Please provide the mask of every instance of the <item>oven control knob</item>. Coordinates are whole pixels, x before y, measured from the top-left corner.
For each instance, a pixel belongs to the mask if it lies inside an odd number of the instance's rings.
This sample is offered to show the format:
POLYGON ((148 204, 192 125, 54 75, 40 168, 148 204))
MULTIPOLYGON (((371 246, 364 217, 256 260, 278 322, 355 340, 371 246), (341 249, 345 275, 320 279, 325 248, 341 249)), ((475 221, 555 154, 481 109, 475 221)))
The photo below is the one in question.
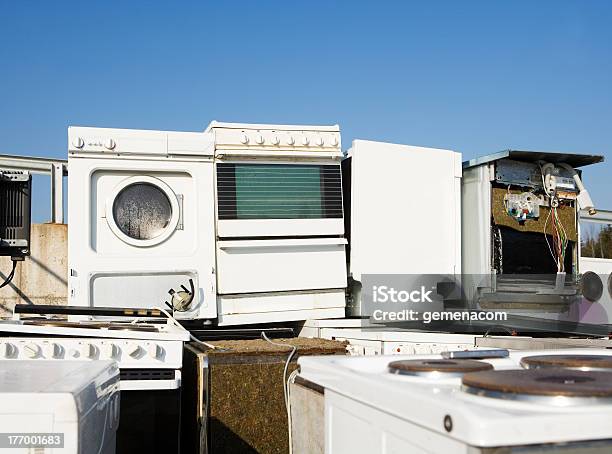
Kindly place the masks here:
POLYGON ((248 144, 249 140, 249 138, 246 134, 242 134, 240 141, 241 143, 245 145, 248 144))
POLYGON ((339 144, 338 139, 335 135, 332 139, 332 143, 331 141, 332 146, 336 147, 339 144))
POLYGON ((161 346, 157 344, 153 344, 149 345, 148 350, 149 356, 155 359, 157 359, 161 358, 163 354, 163 350, 161 346))
POLYGON ((111 343, 110 344, 106 344, 102 346, 101 353, 102 356, 109 359, 115 359, 118 355, 118 347, 111 343))
POLYGON ((59 344, 55 343, 48 343, 50 344, 45 344, 43 347, 43 352, 45 357, 48 358, 57 358, 61 356, 61 347, 59 344))
POLYGON ((264 142, 265 141, 262 135, 257 135, 256 139, 256 143, 260 145, 262 145, 264 142))
POLYGON ((75 349, 71 349, 69 353, 71 357, 76 358, 80 357, 79 356, 79 351, 75 349))
POLYGON ((74 147, 79 149, 84 147, 84 140, 80 137, 76 137, 72 142, 74 147))
POLYGON ((115 148, 116 144, 114 140, 112 139, 107 139, 104 144, 105 148, 109 150, 113 150, 115 148))
POLYGON ((91 358, 95 356, 95 346, 90 343, 85 343, 80 346, 80 355, 84 358, 91 358))
POLYGON ((306 136, 304 136, 302 140, 302 144, 305 146, 309 145, 310 141, 308 137, 306 136))
POLYGON ((288 145, 293 146, 295 144, 295 140, 293 136, 289 136, 288 140, 287 141, 288 145))
POLYGON ((316 140, 315 144, 320 147, 322 147, 324 145, 324 141, 322 137, 318 137, 316 140))
POLYGON ((29 358, 36 358, 40 353, 40 348, 37 344, 33 343, 29 343, 25 345, 24 350, 25 355, 29 358))
POLYGON ((271 141, 272 144, 276 146, 278 146, 280 144, 280 140, 278 136, 274 136, 271 141))
POLYGON ((12 357, 15 353, 16 349, 14 345, 10 343, 4 343, 0 345, 0 356, 5 357, 3 358, 8 358, 12 357))
POLYGON ((135 344, 132 344, 127 347, 127 351, 130 356, 135 359, 139 358, 142 354, 142 349, 139 345, 135 344))

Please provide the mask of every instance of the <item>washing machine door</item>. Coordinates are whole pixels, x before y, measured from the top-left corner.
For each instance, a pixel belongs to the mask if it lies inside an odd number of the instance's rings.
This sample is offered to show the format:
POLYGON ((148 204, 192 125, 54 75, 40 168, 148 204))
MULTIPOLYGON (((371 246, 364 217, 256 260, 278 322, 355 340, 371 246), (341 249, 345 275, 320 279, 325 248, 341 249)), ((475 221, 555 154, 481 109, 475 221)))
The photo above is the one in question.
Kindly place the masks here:
POLYGON ((168 239, 178 227, 181 216, 181 209, 178 197, 168 185, 158 178, 147 176, 133 176, 121 181, 114 189, 106 201, 106 217, 109 227, 118 238, 128 244, 139 247, 148 247, 157 245, 168 239))

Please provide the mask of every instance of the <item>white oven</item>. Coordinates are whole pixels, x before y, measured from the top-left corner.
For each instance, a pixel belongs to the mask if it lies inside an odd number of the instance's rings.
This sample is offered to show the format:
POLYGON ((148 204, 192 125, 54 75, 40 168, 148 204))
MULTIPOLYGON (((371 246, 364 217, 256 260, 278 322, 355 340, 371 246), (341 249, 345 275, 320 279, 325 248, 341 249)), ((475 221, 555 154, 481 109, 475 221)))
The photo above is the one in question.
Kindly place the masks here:
POLYGON ((338 126, 318 127, 214 123, 207 129, 215 135, 216 247, 219 324, 235 324, 336 317, 344 317, 346 278, 346 260, 340 160, 342 156, 338 126))

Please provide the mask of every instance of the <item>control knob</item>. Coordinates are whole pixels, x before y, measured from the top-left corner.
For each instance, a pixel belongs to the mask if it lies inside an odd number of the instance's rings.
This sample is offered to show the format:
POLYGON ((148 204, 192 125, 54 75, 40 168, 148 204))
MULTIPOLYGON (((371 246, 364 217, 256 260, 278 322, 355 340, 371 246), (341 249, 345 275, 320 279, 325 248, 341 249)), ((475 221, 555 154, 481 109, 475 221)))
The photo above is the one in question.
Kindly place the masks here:
POLYGON ((104 145, 108 150, 112 150, 115 148, 116 144, 114 140, 109 138, 105 141, 104 145))
POLYGON ((8 358, 12 357, 15 353, 16 349, 14 345, 10 343, 6 343, 0 344, 0 356, 5 357, 3 358, 8 358))
POLYGON ((95 346, 90 343, 85 343, 80 346, 80 355, 84 358, 91 358, 95 356, 95 346))
POLYGON ((129 344, 127 348, 127 352, 131 357, 135 359, 139 358, 142 354, 142 348, 137 344, 129 344))
POLYGON ((111 359, 117 358, 118 354, 118 347, 115 345, 111 343, 103 345, 102 350, 100 354, 106 358, 111 359))
POLYGON ((24 352, 27 357, 30 358, 35 358, 39 355, 40 351, 40 347, 36 344, 31 342, 27 344, 26 344, 24 348, 24 352))
POLYGON ((149 345, 148 350, 149 356, 155 359, 157 359, 161 357, 163 353, 163 350, 161 346, 157 344, 153 344, 149 345))
POLYGON ((43 346, 43 352, 45 357, 50 358, 57 358, 61 356, 61 354, 62 346, 56 343, 48 343, 43 346))

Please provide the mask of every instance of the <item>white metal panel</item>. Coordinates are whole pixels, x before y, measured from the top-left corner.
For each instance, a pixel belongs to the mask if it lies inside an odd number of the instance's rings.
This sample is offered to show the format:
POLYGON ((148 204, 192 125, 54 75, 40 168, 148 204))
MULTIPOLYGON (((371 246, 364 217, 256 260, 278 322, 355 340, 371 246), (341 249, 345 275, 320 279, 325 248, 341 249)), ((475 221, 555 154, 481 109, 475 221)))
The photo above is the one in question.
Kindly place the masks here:
POLYGON ((298 236, 331 235, 344 235, 344 220, 341 218, 327 218, 325 219, 261 219, 245 220, 239 219, 221 220, 217 221, 217 235, 221 238, 250 237, 298 236))
POLYGON ((462 270, 464 274, 481 275, 486 275, 490 273, 492 268, 491 259, 491 230, 490 226, 491 198, 490 168, 487 164, 464 170, 462 189, 462 270))
POLYGON ((461 154, 452 151, 411 146, 356 140, 352 148, 351 215, 351 247, 350 272, 357 281, 364 274, 451 274, 460 272, 460 210, 461 154))
POLYGON ((184 154, 204 156, 212 156, 214 151, 213 138, 211 134, 196 132, 183 132, 103 128, 83 127, 69 127, 68 136, 69 154, 74 155, 93 153, 103 153, 111 155, 131 154, 152 155, 184 154))
POLYGON ((416 454, 454 453, 459 454, 468 452, 469 447, 453 439, 415 425, 398 417, 363 404, 334 391, 325 389, 325 415, 326 425, 325 434, 326 454, 401 454, 405 453, 416 454))
POLYGON ((277 155, 290 156, 304 156, 341 157, 341 139, 338 125, 330 126, 269 125, 255 124, 226 123, 212 122, 205 131, 214 134, 215 140, 215 147, 217 154, 241 154, 245 155, 252 154, 273 156, 277 155))
POLYGON ((223 294, 266 292, 277 292, 297 290, 340 288, 346 287, 345 256, 345 240, 341 238, 335 239, 309 239, 218 242, 217 252, 218 284, 218 293, 223 294))
MULTIPOLYGON (((69 160, 69 216, 72 221, 69 226, 69 265, 70 269, 69 296, 71 305, 91 306, 97 298, 103 300, 103 295, 92 295, 92 278, 105 273, 132 275, 136 273, 150 274, 166 270, 168 275, 179 273, 195 273, 199 287, 196 313, 177 314, 177 317, 202 318, 216 318, 216 307, 214 186, 212 156, 195 156, 165 157, 170 135, 174 150, 193 151, 190 144, 197 144, 203 133, 196 133, 197 140, 191 141, 185 134, 160 131, 130 131, 120 130, 123 136, 117 136, 115 151, 122 143, 136 154, 77 153, 72 142, 78 135, 74 132, 81 131, 83 136, 105 136, 106 130, 99 131, 95 128, 70 128, 71 142, 69 160), (140 247, 124 242, 113 233, 106 218, 106 203, 115 187, 128 177, 158 177, 182 200, 181 229, 177 229, 160 244, 144 247, 140 247), (119 142, 120 137, 129 138, 127 142, 119 142)), ((159 288, 132 280, 130 288, 118 287, 129 300, 136 294, 144 307, 163 304, 169 287, 161 295, 159 288)), ((176 282, 175 287, 186 282, 176 282)))

